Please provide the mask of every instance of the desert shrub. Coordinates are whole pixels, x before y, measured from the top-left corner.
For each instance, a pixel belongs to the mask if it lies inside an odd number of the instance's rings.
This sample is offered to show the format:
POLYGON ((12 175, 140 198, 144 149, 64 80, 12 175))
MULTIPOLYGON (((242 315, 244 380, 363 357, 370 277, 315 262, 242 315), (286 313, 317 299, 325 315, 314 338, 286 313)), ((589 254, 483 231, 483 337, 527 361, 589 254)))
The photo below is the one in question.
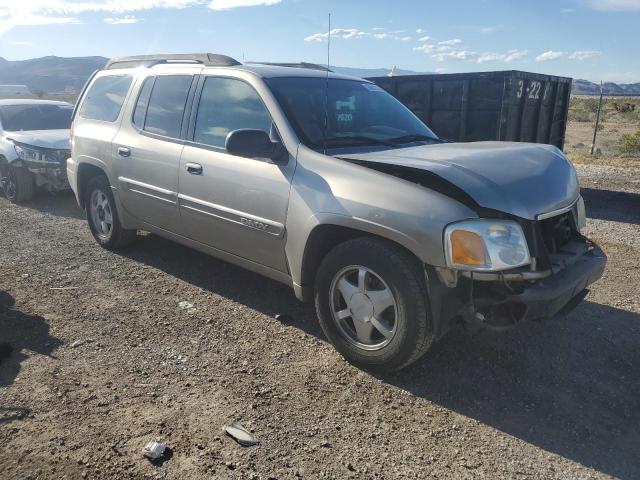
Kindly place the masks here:
MULTIPOLYGON (((599 99, 599 97, 590 97, 588 98, 583 98, 582 101, 582 108, 583 108, 587 111, 592 113, 596 113, 598 109, 599 99)), ((604 103, 606 101, 603 101, 603 105, 604 103)))
POLYGON ((626 155, 640 155, 640 129, 633 134, 622 134, 619 140, 618 148, 621 154, 626 155))
POLYGON ((569 121, 582 122, 591 122, 593 119, 593 115, 589 112, 583 109, 579 108, 573 108, 575 109, 570 108, 568 116, 569 121))

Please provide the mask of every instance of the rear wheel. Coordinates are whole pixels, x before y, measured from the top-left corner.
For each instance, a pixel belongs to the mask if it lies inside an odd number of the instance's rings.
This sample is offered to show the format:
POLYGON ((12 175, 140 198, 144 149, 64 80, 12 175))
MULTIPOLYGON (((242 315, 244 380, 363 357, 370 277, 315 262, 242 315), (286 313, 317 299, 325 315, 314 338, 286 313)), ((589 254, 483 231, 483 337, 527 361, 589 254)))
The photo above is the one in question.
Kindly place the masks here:
POLYGON ((382 239, 366 237, 348 241, 334 248, 326 257, 319 268, 316 280, 315 296, 316 308, 323 331, 341 354, 349 361, 361 367, 377 370, 398 370, 415 361, 426 352, 433 340, 424 273, 420 264, 410 253, 392 243, 382 239))
POLYGON ((86 194, 85 203, 87 219, 92 233, 96 241, 103 247, 107 249, 117 249, 125 246, 133 242, 136 237, 136 230, 123 229, 119 219, 110 185, 106 176, 100 175, 90 179, 85 190, 86 194))
POLYGON ((34 186, 33 176, 26 167, 16 167, 11 165, 7 165, 2 170, 3 172, 2 185, 6 198, 13 203, 19 203, 29 201, 33 196, 34 186))

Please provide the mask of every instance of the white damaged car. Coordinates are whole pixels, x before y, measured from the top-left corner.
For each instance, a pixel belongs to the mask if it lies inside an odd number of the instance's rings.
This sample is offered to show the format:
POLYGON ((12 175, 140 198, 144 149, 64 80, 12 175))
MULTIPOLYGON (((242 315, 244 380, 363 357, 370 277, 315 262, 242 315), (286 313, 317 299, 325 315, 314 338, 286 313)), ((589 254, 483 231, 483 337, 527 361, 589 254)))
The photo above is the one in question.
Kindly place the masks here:
POLYGON ((43 187, 51 191, 61 191, 69 188, 66 173, 66 160, 70 157, 69 130, 73 108, 70 103, 57 101, 18 99, 0 99, 0 173, 1 185, 6 197, 13 203, 28 201, 32 197, 35 187, 43 187))

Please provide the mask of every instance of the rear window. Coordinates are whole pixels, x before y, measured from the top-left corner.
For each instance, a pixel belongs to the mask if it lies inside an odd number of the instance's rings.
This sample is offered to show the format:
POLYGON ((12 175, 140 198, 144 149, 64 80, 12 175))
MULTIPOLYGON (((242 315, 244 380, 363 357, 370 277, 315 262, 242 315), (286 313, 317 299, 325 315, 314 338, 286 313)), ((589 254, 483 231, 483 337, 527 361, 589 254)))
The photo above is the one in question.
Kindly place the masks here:
POLYGON ((89 89, 80 108, 79 115, 84 118, 109 122, 113 122, 117 119, 132 81, 132 77, 128 75, 110 76, 101 77, 95 80, 89 89))
MULTIPOLYGON (((176 138, 180 137, 182 122, 186 101, 193 77, 190 75, 169 75, 156 77, 148 104, 143 129, 149 132, 168 137, 176 138)), ((140 120, 139 115, 134 121, 139 127, 140 120)), ((136 109, 143 108, 143 105, 138 105, 136 109)))
POLYGON ((26 105, 8 105, 0 107, 0 120, 3 130, 8 131, 52 130, 57 129, 68 129, 70 126, 73 106, 67 105, 28 104, 26 105))

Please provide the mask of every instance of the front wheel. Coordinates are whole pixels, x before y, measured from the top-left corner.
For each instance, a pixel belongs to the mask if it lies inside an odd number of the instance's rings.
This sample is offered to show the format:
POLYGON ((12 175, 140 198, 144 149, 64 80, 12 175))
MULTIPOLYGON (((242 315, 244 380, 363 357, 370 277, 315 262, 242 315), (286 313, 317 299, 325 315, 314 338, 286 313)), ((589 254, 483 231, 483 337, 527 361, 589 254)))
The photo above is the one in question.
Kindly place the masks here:
POLYGON ((6 197, 11 203, 20 203, 28 201, 33 197, 34 185, 33 176, 26 167, 16 167, 12 165, 7 165, 3 170, 2 186, 6 197))
POLYGON ((431 319, 424 273, 420 262, 407 251, 386 240, 370 237, 365 237, 348 241, 334 248, 323 261, 317 273, 315 288, 315 300, 317 313, 323 330, 336 349, 349 361, 361 367, 376 370, 398 370, 412 363, 422 356, 433 342, 431 319))
POLYGON ((100 175, 90 179, 85 190, 86 192, 85 203, 87 219, 90 229, 95 239, 102 247, 112 250, 126 246, 135 240, 137 231, 124 229, 120 223, 119 217, 116 209, 114 199, 109 182, 106 176, 100 175))

